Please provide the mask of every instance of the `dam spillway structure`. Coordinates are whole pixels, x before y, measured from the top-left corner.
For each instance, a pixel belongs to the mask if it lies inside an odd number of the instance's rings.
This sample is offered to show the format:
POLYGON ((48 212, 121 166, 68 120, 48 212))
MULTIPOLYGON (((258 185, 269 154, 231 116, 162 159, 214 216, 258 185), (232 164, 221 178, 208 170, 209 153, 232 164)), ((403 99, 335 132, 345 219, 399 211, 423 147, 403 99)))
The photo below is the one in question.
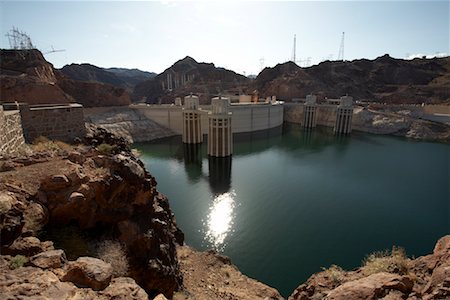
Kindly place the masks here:
POLYGON ((182 112, 182 121, 183 125, 182 138, 183 143, 188 144, 195 144, 202 143, 203 139, 203 136, 201 128, 201 117, 199 109, 199 97, 192 94, 184 97, 184 104, 182 112))
POLYGON ((211 102, 212 108, 208 115, 208 155, 212 157, 226 157, 232 155, 233 150, 232 131, 231 120, 232 114, 229 110, 230 101, 229 98, 219 96, 219 97, 212 98, 211 102))
POLYGON ((351 133, 352 129, 353 104, 353 98, 349 96, 344 96, 340 98, 340 102, 337 108, 336 113, 336 120, 334 128, 334 133, 339 134, 347 134, 351 133))
POLYGON ((315 128, 317 124, 317 111, 316 96, 312 95, 308 95, 307 94, 306 99, 304 106, 304 118, 303 127, 306 128, 315 128))

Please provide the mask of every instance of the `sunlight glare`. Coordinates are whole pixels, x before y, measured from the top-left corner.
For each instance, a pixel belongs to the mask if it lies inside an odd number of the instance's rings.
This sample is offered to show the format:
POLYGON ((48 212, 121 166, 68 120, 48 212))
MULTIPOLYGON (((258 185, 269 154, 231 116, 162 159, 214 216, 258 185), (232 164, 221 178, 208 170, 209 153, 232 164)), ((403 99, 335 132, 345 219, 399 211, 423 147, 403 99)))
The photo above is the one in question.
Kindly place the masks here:
POLYGON ((225 246, 224 243, 225 239, 230 232, 233 224, 235 203, 235 196, 236 196, 234 192, 229 192, 216 196, 210 208, 210 212, 208 216, 206 226, 207 226, 206 237, 205 237, 218 251, 225 246))

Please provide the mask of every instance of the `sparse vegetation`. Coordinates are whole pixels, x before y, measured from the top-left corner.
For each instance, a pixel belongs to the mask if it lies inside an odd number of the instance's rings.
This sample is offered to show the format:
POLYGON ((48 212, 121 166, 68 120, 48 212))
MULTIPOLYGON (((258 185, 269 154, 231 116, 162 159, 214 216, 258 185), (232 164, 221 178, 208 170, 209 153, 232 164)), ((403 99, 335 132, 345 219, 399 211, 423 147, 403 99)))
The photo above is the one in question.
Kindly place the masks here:
POLYGON ((28 260, 25 256, 21 255, 16 255, 16 256, 12 258, 10 262, 10 266, 12 269, 16 269, 24 266, 24 264, 28 262, 28 260))
POLYGON ((115 146, 106 143, 102 143, 96 148, 99 153, 104 155, 108 155, 112 153, 115 149, 115 146))
POLYGON ((340 284, 343 278, 345 272, 342 268, 334 264, 327 268, 322 267, 322 268, 324 275, 325 276, 331 279, 331 281, 335 284, 340 284))
POLYGON ((40 136, 33 141, 32 149, 36 152, 48 151, 52 152, 63 151, 69 151, 73 149, 74 148, 70 145, 61 141, 55 140, 57 141, 53 141, 44 136, 40 136))
POLYGON ((395 273, 403 275, 408 273, 408 259, 405 252, 403 248, 397 247, 393 247, 391 251, 387 251, 375 252, 371 254, 364 259, 362 268, 364 275, 368 276, 375 273, 384 272, 395 273))
POLYGON ((126 252, 124 248, 120 242, 111 240, 104 240, 99 242, 97 246, 97 256, 104 261, 111 264, 113 268, 113 274, 115 277, 126 276, 128 272, 129 266, 126 252))

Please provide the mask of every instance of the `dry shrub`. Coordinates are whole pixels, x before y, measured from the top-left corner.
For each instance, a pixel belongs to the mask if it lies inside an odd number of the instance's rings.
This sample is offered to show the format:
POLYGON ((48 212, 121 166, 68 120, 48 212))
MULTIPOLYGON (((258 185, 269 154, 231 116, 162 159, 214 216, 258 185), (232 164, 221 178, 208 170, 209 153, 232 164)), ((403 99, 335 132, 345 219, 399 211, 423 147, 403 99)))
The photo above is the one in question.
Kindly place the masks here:
POLYGON ((96 148, 99 153, 103 155, 107 155, 112 154, 116 147, 112 145, 106 143, 102 143, 96 148))
POLYGON ((375 252, 371 254, 364 259, 362 268, 363 272, 366 276, 377 273, 382 272, 395 273, 403 275, 408 273, 408 259, 405 252, 403 248, 397 247, 393 247, 391 251, 385 251, 375 252))
POLYGON ((330 279, 334 284, 340 284, 344 276, 345 271, 342 268, 334 264, 327 268, 322 267, 324 277, 326 277, 330 279))
POLYGON ((74 148, 70 145, 61 141, 55 140, 57 141, 53 141, 44 136, 40 136, 33 141, 33 144, 32 149, 36 152, 50 151, 51 152, 66 151, 70 151, 74 148))
POLYGON ((113 275, 116 277, 126 276, 128 272, 129 265, 126 252, 124 248, 120 242, 111 240, 104 240, 99 242, 97 246, 97 256, 102 260, 110 264, 113 268, 113 275))

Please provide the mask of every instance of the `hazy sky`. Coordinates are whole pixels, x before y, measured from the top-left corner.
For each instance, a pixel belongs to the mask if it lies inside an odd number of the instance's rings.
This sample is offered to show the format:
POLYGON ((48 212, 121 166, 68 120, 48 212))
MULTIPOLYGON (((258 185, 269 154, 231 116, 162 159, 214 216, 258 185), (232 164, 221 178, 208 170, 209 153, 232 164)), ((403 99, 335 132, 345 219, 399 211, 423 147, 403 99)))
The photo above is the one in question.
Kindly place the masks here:
POLYGON ((6 1, 0 0, 1 48, 10 48, 5 34, 14 26, 30 35, 35 46, 43 52, 49 51, 52 47, 66 51, 46 54, 45 58, 59 68, 69 63, 89 63, 102 67, 119 67, 136 68, 159 73, 180 59, 188 55, 200 62, 213 62, 216 66, 225 67, 239 73, 256 74, 260 71, 262 57, 266 66, 273 66, 291 59, 294 33, 297 37, 297 59, 304 60, 310 57, 312 65, 328 58, 337 59, 342 33, 345 32, 344 56, 346 60, 361 58, 372 59, 386 53, 398 58, 404 58, 410 55, 430 55, 438 53, 449 53, 450 8, 448 0, 436 1, 356 1, 311 1, 265 2, 256 1, 196 2, 101 1, 97 2, 77 1, 73 2, 59 1, 6 1))

